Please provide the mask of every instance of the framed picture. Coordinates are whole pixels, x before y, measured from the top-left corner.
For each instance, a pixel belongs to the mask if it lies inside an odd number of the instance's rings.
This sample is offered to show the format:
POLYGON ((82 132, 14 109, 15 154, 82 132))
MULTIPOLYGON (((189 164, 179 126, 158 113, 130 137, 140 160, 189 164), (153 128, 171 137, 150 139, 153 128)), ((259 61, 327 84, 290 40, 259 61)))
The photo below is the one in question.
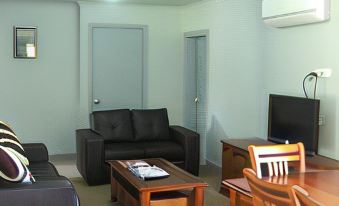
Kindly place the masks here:
POLYGON ((33 59, 37 58, 37 27, 16 27, 15 25, 14 30, 14 58, 33 59))

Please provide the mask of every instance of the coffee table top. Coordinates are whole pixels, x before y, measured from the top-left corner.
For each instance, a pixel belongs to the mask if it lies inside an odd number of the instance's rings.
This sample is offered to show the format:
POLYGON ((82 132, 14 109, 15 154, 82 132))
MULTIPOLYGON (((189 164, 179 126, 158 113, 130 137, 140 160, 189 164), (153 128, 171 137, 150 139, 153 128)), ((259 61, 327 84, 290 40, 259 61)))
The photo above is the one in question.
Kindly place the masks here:
POLYGON ((208 185, 204 181, 197 177, 192 175, 176 166, 168 161, 161 158, 157 158, 153 159, 142 159, 146 162, 151 165, 155 165, 164 170, 170 174, 170 176, 166 178, 152 180, 148 180, 144 181, 133 175, 132 171, 129 171, 125 162, 128 160, 113 160, 105 161, 111 166, 112 174, 116 180, 122 184, 127 184, 135 188, 139 191, 158 191, 156 192, 175 190, 188 189, 196 187, 207 187, 208 185))

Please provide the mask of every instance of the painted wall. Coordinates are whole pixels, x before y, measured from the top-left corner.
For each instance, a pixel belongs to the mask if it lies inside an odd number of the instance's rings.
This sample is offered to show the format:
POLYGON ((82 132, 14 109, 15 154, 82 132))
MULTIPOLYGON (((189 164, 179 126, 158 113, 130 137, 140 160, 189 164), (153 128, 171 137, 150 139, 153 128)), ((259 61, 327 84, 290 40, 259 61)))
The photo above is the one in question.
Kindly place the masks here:
POLYGON ((256 136, 260 136, 260 129, 262 126, 260 121, 261 113, 261 107, 260 105, 263 85, 262 70, 262 65, 263 50, 262 41, 261 8, 261 1, 245 0, 230 0, 226 1, 207 1, 183 7, 181 11, 182 20, 181 27, 182 33, 199 30, 208 29, 210 35, 208 75, 208 127, 206 148, 207 152, 206 159, 220 165, 221 163, 221 145, 220 140, 227 138, 238 138, 256 136))
MULTIPOLYGON (((331 20, 325 23, 320 23, 280 29, 266 27, 263 38, 264 42, 264 74, 265 84, 264 95, 262 101, 263 108, 267 108, 268 96, 269 93, 275 93, 299 96, 303 96, 302 82, 305 75, 316 69, 321 68, 328 67, 333 69, 333 76, 328 79, 319 79, 317 92, 317 96, 321 101, 320 114, 325 115, 325 125, 320 126, 319 153, 339 160, 339 126, 338 122, 339 112, 338 108, 339 106, 339 75, 338 71, 339 65, 339 45, 338 40, 339 26, 339 1, 331 1, 331 20)), ((266 109, 261 121, 267 123, 267 113, 266 109)), ((262 131, 265 135, 268 128, 266 124, 262 131)), ((313 90, 309 88, 308 93, 311 95, 313 90)))
POLYGON ((22 142, 42 142, 46 144, 51 154, 72 153, 75 151, 75 131, 76 125, 79 94, 79 76, 78 70, 79 66, 78 21, 78 6, 74 3, 67 3, 28 1, 12 2, 14 1, 0 1, 0 43, 1 47, 0 52, 0 94, 1 98, 0 105, 0 119, 5 121, 12 125, 22 142), (13 59, 13 25, 22 26, 38 26, 38 58, 34 60, 13 59))
POLYGON ((146 73, 146 103, 148 108, 157 108, 164 107, 168 108, 170 123, 179 125, 182 121, 182 59, 180 53, 182 49, 180 40, 182 36, 180 32, 180 17, 178 7, 125 4, 93 3, 80 2, 80 98, 80 111, 79 128, 87 128, 89 123, 88 116, 90 110, 89 89, 88 83, 89 77, 89 41, 88 32, 90 23, 127 24, 147 25, 149 34, 148 43, 148 67, 146 73))

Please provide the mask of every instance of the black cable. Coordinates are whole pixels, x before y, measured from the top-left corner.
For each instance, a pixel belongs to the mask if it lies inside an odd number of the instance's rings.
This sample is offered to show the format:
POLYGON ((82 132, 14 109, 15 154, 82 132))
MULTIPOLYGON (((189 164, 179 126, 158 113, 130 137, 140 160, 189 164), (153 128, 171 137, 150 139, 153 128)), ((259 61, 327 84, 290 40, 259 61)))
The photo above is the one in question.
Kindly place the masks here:
POLYGON ((315 87, 314 94, 315 95, 316 86, 317 80, 317 73, 313 72, 312 72, 308 74, 307 74, 304 79, 303 82, 303 90, 306 97, 307 99, 308 97, 305 87, 305 83, 306 79, 310 76, 314 76, 316 79, 315 87))
POLYGON ((305 81, 309 75, 306 75, 303 81, 303 90, 306 98, 308 98, 305 88, 305 81))
POLYGON ((317 82, 318 76, 316 76, 315 79, 314 92, 314 98, 315 100, 316 96, 317 82))

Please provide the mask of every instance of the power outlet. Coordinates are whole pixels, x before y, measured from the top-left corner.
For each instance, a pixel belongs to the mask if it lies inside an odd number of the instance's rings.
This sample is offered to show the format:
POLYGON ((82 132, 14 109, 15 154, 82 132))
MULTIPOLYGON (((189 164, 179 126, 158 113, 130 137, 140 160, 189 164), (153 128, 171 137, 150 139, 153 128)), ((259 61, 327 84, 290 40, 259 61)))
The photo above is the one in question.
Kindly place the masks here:
POLYGON ((316 73, 319 78, 327 78, 331 77, 332 73, 332 69, 328 68, 323 68, 315 70, 312 72, 316 73))
POLYGON ((325 115, 319 115, 318 125, 321 126, 325 125, 325 115))

